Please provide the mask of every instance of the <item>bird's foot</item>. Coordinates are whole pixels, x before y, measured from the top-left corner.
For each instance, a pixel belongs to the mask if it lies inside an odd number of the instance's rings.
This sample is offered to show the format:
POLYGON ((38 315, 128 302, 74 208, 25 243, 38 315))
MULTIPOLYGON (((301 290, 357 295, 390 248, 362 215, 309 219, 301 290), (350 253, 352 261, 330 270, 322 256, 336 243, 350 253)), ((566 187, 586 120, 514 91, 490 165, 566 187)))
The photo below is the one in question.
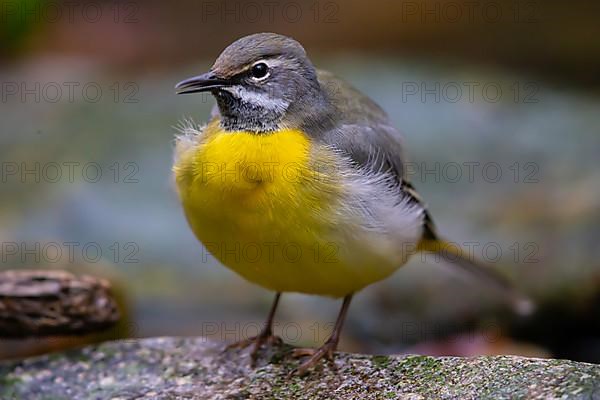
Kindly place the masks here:
POLYGON ((296 348, 292 353, 292 357, 298 358, 307 356, 311 357, 304 362, 297 368, 292 371, 289 375, 294 375, 303 376, 323 358, 329 361, 335 366, 333 363, 334 353, 337 347, 337 342, 331 341, 327 341, 324 345, 317 349, 309 348, 296 348))
POLYGON ((251 365, 254 367, 258 358, 260 350, 266 345, 273 346, 277 346, 282 344, 283 342, 281 338, 275 335, 269 330, 263 330, 259 335, 253 336, 230 344, 226 346, 225 351, 232 349, 243 349, 251 345, 252 345, 252 350, 250 351, 251 365))

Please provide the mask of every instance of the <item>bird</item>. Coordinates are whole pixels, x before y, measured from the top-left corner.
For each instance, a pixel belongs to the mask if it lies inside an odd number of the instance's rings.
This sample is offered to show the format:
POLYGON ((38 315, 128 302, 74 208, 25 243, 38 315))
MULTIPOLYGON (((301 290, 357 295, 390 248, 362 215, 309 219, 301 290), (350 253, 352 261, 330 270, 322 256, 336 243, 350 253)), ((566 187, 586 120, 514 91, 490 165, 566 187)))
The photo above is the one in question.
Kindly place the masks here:
POLYGON ((400 134, 381 107, 342 79, 315 67, 298 41, 277 33, 256 33, 238 39, 223 50, 208 72, 182 81, 175 86, 177 95, 210 92, 216 100, 209 122, 203 125, 186 123, 176 138, 173 171, 176 188, 187 220, 194 234, 209 252, 224 265, 251 282, 276 293, 265 324, 259 334, 228 346, 242 348, 252 345, 251 357, 254 362, 263 346, 281 341, 273 334, 273 322, 282 292, 293 292, 344 299, 331 335, 319 349, 295 349, 293 356, 306 358, 293 372, 304 376, 323 359, 332 360, 353 295, 368 286, 390 276, 418 252, 433 252, 449 263, 463 268, 479 276, 496 287, 521 309, 529 307, 529 300, 515 289, 502 275, 468 257, 461 249, 440 238, 425 203, 411 184, 404 167, 406 160, 400 134))

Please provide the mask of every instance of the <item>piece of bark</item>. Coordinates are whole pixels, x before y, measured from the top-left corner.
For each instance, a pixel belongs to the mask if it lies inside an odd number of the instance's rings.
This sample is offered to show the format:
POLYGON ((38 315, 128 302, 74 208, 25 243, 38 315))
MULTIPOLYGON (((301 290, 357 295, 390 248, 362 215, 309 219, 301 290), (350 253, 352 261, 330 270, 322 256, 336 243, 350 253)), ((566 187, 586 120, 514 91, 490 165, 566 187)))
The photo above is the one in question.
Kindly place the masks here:
POLYGON ((38 337, 43 336, 81 334, 95 332, 111 326, 119 320, 118 308, 110 292, 110 284, 105 280, 85 275, 77 276, 65 271, 51 270, 9 270, 0 272, 0 337, 9 338, 38 337))

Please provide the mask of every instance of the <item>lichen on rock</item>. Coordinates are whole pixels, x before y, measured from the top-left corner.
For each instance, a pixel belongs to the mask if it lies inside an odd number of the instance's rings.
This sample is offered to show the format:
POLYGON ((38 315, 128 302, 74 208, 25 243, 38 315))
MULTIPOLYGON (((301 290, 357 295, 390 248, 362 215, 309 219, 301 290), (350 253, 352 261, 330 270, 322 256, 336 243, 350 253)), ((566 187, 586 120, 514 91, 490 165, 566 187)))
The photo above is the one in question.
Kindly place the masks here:
POLYGON ((201 338, 154 338, 117 341, 23 360, 0 363, 0 398, 5 399, 181 399, 268 399, 272 398, 335 399, 543 399, 553 398, 600 399, 600 365, 562 360, 536 359, 513 356, 487 356, 470 358, 415 356, 376 356, 338 353, 334 365, 324 363, 308 375, 301 377, 288 375, 299 363, 288 355, 291 347, 284 345, 265 350, 256 367, 250 368, 247 350, 224 350, 224 344, 201 338))

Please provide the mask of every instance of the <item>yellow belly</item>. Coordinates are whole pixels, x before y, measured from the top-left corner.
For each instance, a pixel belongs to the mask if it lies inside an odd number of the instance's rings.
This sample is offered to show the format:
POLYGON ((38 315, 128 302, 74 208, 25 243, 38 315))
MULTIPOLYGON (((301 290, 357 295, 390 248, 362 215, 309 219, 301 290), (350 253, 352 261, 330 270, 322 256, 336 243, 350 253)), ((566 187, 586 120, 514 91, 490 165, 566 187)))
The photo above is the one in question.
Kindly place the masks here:
POLYGON ((324 150, 315 152, 305 134, 296 130, 284 130, 269 134, 257 134, 246 132, 225 132, 220 129, 217 121, 213 121, 203 132, 198 142, 181 153, 174 169, 179 193, 185 213, 192 229, 208 251, 224 264, 250 281, 276 291, 291 291, 340 297, 357 290, 390 274, 393 268, 381 268, 387 261, 360 248, 362 242, 345 219, 340 217, 338 208, 344 191, 342 182, 334 167, 323 171, 322 167, 335 163, 335 154, 324 150))

